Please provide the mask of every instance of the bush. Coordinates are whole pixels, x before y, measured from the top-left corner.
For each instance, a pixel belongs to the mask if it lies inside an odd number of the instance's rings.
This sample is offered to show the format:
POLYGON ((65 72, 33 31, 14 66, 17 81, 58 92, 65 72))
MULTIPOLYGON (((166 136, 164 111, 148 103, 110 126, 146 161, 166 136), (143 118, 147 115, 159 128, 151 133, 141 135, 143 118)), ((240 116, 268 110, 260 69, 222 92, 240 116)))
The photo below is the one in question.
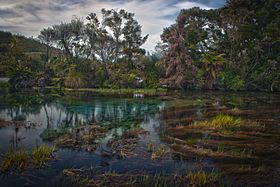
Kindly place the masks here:
POLYGON ((69 73, 65 79, 64 83, 65 87, 72 88, 83 88, 87 86, 87 82, 83 75, 77 72, 73 71, 69 73))
POLYGON ((13 76, 12 77, 9 82, 10 82, 11 85, 15 88, 30 88, 36 85, 36 80, 35 78, 31 73, 27 72, 19 72, 17 73, 13 76))
POLYGON ((3 90, 8 90, 11 86, 9 82, 1 82, 0 80, 0 89, 3 90))
POLYGON ((218 85, 222 87, 227 90, 235 90, 233 91, 244 90, 245 88, 245 82, 239 75, 235 75, 232 73, 228 71, 229 72, 225 71, 221 73, 220 72, 218 79, 218 85))

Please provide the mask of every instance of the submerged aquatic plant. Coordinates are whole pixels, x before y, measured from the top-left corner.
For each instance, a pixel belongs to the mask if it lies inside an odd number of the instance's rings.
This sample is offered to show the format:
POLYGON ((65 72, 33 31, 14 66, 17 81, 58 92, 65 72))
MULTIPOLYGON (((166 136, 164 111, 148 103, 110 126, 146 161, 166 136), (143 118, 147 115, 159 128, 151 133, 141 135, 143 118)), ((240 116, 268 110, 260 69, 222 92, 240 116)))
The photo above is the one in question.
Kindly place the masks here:
POLYGON ((100 138, 104 137, 108 129, 102 127, 97 125, 87 125, 83 126, 80 126, 75 128, 70 132, 66 133, 54 140, 54 142, 57 146, 61 147, 68 148, 82 149, 88 151, 93 151, 96 149, 98 142, 100 138))
POLYGON ((224 144, 219 144, 217 150, 217 152, 222 153, 223 153, 225 148, 224 144))
POLYGON ((135 173, 125 173, 99 172, 94 169, 90 168, 91 169, 65 169, 62 174, 65 176, 67 181, 69 181, 78 186, 115 186, 152 187, 165 187, 170 186, 174 187, 189 186, 197 187, 206 186, 224 186, 221 177, 221 173, 215 172, 207 173, 203 171, 195 172, 191 172, 184 175, 177 174, 151 173, 141 173, 143 172, 135 173))
POLYGON ((24 169, 26 167, 28 159, 28 155, 26 151, 22 150, 13 150, 9 151, 3 155, 1 165, 1 170, 6 171, 8 171, 14 169, 24 169))
POLYGON ((53 159, 53 154, 55 150, 55 147, 53 146, 48 146, 43 144, 38 147, 33 149, 32 152, 32 158, 34 162, 35 165, 39 167, 41 167, 45 165, 47 161, 49 161, 52 157, 53 159))
POLYGON ((43 132, 40 136, 43 140, 48 141, 53 141, 63 135, 67 133, 68 133, 68 129, 66 128, 62 128, 60 129, 47 129, 44 131, 43 132))
POLYGON ((152 143, 148 143, 147 146, 147 148, 148 152, 152 152, 154 149, 154 145, 152 143))
POLYGON ((166 156, 169 152, 169 151, 168 147, 164 145, 160 145, 152 154, 151 159, 154 160, 161 159, 166 156))
POLYGON ((114 140, 111 142, 109 142, 109 144, 112 150, 112 153, 115 154, 121 158, 126 158, 137 155, 134 151, 136 147, 138 140, 137 138, 131 138, 127 139, 114 140))

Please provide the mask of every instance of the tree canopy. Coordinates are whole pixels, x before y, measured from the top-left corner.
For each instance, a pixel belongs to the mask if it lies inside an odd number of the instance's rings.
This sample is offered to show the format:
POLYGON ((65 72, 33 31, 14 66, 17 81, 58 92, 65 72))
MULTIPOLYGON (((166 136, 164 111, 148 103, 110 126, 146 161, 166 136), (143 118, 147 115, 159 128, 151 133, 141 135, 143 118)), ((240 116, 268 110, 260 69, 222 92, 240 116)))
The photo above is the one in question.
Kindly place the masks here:
POLYGON ((161 41, 156 47, 154 53, 147 53, 142 47, 150 35, 142 35, 142 27, 136 19, 134 14, 124 10, 102 9, 100 18, 96 13, 91 13, 83 19, 74 16, 70 22, 65 22, 42 29, 38 38, 40 42, 33 40, 22 45, 20 37, 15 37, 8 33, 0 33, 2 43, 0 47, 0 63, 2 76, 16 77, 20 83, 20 74, 26 75, 24 79, 34 79, 31 84, 22 85, 46 85, 58 87, 65 87, 78 88, 82 87, 99 88, 151 88, 166 87, 172 89, 200 89, 280 91, 280 65, 279 60, 280 48, 280 8, 278 0, 229 0, 223 8, 206 10, 197 7, 181 10, 174 24, 164 29, 161 35, 161 41), (34 52, 25 51, 33 43, 34 52))

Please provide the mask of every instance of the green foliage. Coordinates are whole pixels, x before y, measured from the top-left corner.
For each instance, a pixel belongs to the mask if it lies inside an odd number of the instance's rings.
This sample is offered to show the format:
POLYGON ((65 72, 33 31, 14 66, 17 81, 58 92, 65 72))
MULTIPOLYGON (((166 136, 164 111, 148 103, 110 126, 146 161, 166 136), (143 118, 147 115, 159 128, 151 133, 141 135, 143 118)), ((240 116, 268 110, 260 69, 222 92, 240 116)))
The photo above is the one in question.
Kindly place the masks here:
POLYGON ((0 80, 0 87, 1 91, 8 90, 10 87, 11 89, 11 86, 9 82, 1 82, 0 80))
POLYGON ((64 84, 66 87, 71 88, 83 88, 87 86, 87 81, 84 76, 80 73, 78 72, 73 71, 69 72, 65 79, 64 84))
POLYGON ((210 51, 204 55, 201 61, 202 62, 202 66, 204 70, 204 75, 206 80, 206 84, 208 89, 213 89, 213 85, 215 80, 217 79, 218 75, 221 70, 222 65, 225 63, 224 54, 217 54, 214 52, 210 51))
POLYGON ((41 167, 45 165, 47 161, 51 160, 53 158, 53 154, 55 150, 55 147, 51 146, 50 147, 46 145, 41 145, 38 147, 33 149, 31 155, 30 155, 24 150, 11 150, 3 154, 1 164, 1 170, 6 171, 16 170, 21 169, 25 169, 28 165, 29 164, 34 164, 38 167, 41 167))
POLYGON ((163 86, 178 89, 200 89, 249 90, 280 91, 280 81, 279 49, 280 35, 279 25, 280 21, 278 0, 256 1, 251 0, 241 1, 229 0, 223 9, 204 10, 197 7, 189 9, 182 10, 178 16, 176 23, 165 29, 161 36, 162 42, 156 48, 157 52, 153 54, 147 54, 141 47, 147 41, 148 35, 142 37, 142 28, 132 13, 122 10, 101 10, 102 21, 93 12, 86 17, 86 21, 75 17, 69 22, 59 24, 43 29, 38 37, 42 43, 34 39, 20 36, 15 36, 10 33, 0 31, 0 77, 13 77, 13 87, 27 87, 42 86, 42 75, 48 74, 52 82, 52 86, 74 88, 109 88, 113 89, 130 88, 159 88, 163 86))
MULTIPOLYGON (((197 7, 181 11, 175 24, 164 30, 162 38, 164 49, 166 52, 164 58, 172 57, 167 62, 166 72, 173 70, 180 71, 175 67, 171 68, 168 64, 175 64, 178 60, 174 57, 181 56, 176 53, 186 47, 198 71, 196 78, 195 87, 200 88, 205 84, 207 89, 216 88, 230 90, 259 90, 272 91, 279 90, 279 61, 279 46, 280 31, 278 26, 280 22, 279 9, 277 0, 259 1, 257 2, 252 0, 240 1, 231 0, 227 2, 224 8, 212 10, 203 10, 197 7), (181 45, 183 41, 179 41, 177 36, 170 39, 177 38, 177 41, 168 40, 175 28, 177 33, 180 31, 185 46, 181 45), (174 44, 181 47, 172 52, 174 44), (184 27, 184 32, 178 29, 184 27)), ((189 80, 189 77, 185 77, 175 76, 178 77, 173 82, 180 80, 181 82, 189 80)), ((176 74, 173 71, 172 75, 176 74)), ((188 72, 189 76, 192 73, 188 72)))
POLYGON ((233 75, 233 73, 228 71, 226 72, 224 71, 219 74, 219 83, 221 86, 223 88, 227 90, 235 90, 233 91, 244 90, 245 88, 245 81, 238 75, 233 75))
POLYGON ((204 127, 209 128, 220 129, 235 128, 240 127, 242 123, 242 120, 238 118, 235 118, 231 116, 222 114, 219 114, 210 121, 206 121, 196 122, 193 124, 191 124, 195 127, 204 127))
POLYGON ((240 126, 240 125, 242 121, 239 119, 237 119, 231 116, 227 115, 220 114, 214 118, 211 123, 211 125, 217 128, 224 128, 230 126, 240 126))
POLYGON ((197 128, 206 129, 219 130, 220 133, 226 134, 230 134, 243 130, 261 130, 265 127, 264 126, 257 122, 248 120, 244 120, 239 118, 237 118, 224 114, 220 114, 211 119, 212 120, 207 120, 195 122, 190 125, 190 127, 197 128))
MULTIPOLYGON (((0 53, 8 50, 7 48, 9 45, 12 39, 15 38, 18 40, 18 44, 25 54, 26 53, 33 53, 44 54, 46 49, 46 46, 42 44, 37 40, 33 38, 28 38, 23 36, 17 35, 12 35, 12 34, 8 32, 0 31, 0 53), (4 50, 1 50, 2 49, 4 50)), ((53 48, 53 50, 57 50, 53 48)))
POLYGON ((162 88, 154 89, 137 89, 129 88, 125 89, 107 88, 89 88, 71 89, 67 88, 64 90, 69 91, 86 92, 91 92, 96 93, 100 95, 131 95, 133 96, 135 94, 143 94, 146 96, 153 96, 164 95, 167 93, 167 89, 162 88))

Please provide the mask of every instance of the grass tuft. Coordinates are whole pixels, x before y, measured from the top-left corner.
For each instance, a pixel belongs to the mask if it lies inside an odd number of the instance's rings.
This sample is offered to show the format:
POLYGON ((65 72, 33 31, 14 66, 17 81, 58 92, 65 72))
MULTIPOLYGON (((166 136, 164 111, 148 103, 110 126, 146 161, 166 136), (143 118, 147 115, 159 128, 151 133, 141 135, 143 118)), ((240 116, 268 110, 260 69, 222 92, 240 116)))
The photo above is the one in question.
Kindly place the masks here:
POLYGON ((35 165, 39 167, 41 167, 45 165, 47 161, 49 161, 53 156, 53 152, 55 151, 55 147, 53 146, 49 147, 49 146, 43 144, 38 147, 33 149, 32 152, 32 158, 33 160, 35 165))
POLYGON ((152 154, 151 159, 154 160, 161 159, 166 156, 169 152, 169 151, 168 147, 164 145, 160 145, 152 154))
POLYGON ((28 155, 26 151, 22 150, 12 150, 4 154, 2 160, 1 165, 1 169, 4 171, 8 171, 14 169, 24 169, 27 164, 28 159, 28 155))
POLYGON ((192 126, 197 127, 207 127, 215 129, 222 129, 233 128, 240 127, 242 123, 242 120, 238 118, 235 118, 231 116, 223 114, 219 114, 219 115, 215 117, 211 120, 210 121, 206 121, 194 122, 192 125, 192 126))
POLYGON ((221 174, 220 173, 216 173, 212 172, 213 173, 207 173, 203 171, 199 171, 197 172, 191 172, 188 174, 188 178, 192 186, 209 186, 206 184, 212 184, 219 183, 221 176, 221 174))

